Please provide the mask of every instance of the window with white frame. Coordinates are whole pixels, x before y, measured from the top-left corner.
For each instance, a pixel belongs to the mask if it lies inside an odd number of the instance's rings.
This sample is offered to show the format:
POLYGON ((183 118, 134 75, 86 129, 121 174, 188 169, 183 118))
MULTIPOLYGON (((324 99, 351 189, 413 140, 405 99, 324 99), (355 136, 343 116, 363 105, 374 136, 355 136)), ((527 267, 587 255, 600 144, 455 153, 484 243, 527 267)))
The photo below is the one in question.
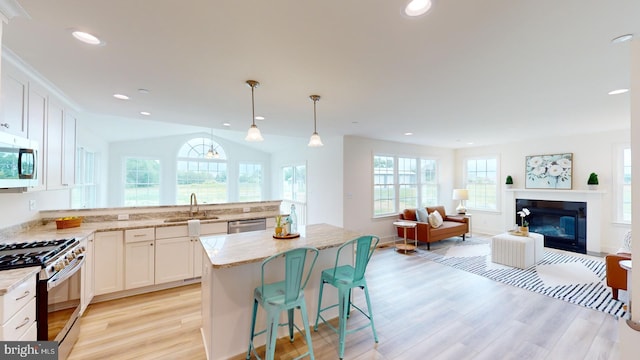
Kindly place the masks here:
POLYGON ((437 166, 437 161, 433 159, 420 159, 420 206, 424 207, 436 205, 438 204, 438 189, 437 166))
POLYGON ((76 186, 73 187, 71 193, 71 207, 76 209, 81 208, 94 208, 98 206, 97 201, 97 195, 96 170, 97 166, 96 161, 96 156, 95 152, 90 151, 82 147, 77 147, 76 164, 76 186))
POLYGON ((190 193, 196 193, 199 203, 224 203, 228 201, 228 178, 226 154, 221 146, 210 138, 195 138, 186 142, 180 149, 177 156, 177 181, 176 204, 190 204, 190 193))
POLYGON ((417 163, 417 159, 413 158, 407 158, 399 157, 397 162, 398 164, 398 170, 397 172, 398 178, 399 200, 398 209, 412 208, 416 208, 418 204, 418 182, 417 163))
POLYGON ((419 205, 424 206, 434 205, 438 203, 438 190, 437 161, 433 159, 421 159, 417 157, 403 157, 387 155, 373 155, 373 216, 380 216, 391 215, 407 208, 415 208, 419 205))
POLYGON ((619 206, 619 219, 623 222, 631 222, 632 203, 631 196, 631 149, 629 145, 627 145, 621 148, 621 165, 619 171, 618 180, 619 188, 618 192, 619 206))
POLYGON ((262 200, 262 165, 257 163, 240 163, 239 168, 238 181, 239 187, 238 191, 239 195, 238 201, 258 201, 262 200))
POLYGON ((498 159, 495 157, 488 157, 486 158, 481 158, 467 159, 465 163, 465 187, 469 193, 469 198, 466 203, 467 209, 488 210, 498 210, 498 183, 497 179, 498 173, 498 159))
POLYGON ((160 204, 160 161, 157 159, 152 159, 125 157, 124 202, 124 206, 151 206, 160 204))
POLYGON ((282 167, 282 183, 283 199, 286 200, 297 203, 306 203, 306 165, 292 165, 282 167))

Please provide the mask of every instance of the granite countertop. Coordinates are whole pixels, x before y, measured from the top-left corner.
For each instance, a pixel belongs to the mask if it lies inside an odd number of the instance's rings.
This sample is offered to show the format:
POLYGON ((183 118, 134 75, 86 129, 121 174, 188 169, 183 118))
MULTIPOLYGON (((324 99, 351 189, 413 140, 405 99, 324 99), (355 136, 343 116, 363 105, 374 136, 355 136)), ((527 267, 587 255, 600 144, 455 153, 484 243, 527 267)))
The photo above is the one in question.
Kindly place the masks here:
POLYGON ((35 267, 31 267, 8 270, 1 271, 0 282, 0 296, 4 295, 25 281, 39 272, 41 268, 37 266, 35 267))
MULTIPOLYGON (((55 222, 51 222, 45 225, 36 227, 20 233, 13 235, 8 239, 0 239, 0 243, 12 242, 22 242, 46 240, 65 238, 76 238, 81 239, 90 235, 95 232, 106 231, 112 231, 143 228, 154 227, 187 226, 187 222, 165 222, 163 218, 156 219, 134 220, 91 222, 83 222, 80 227, 61 229, 57 229, 55 222)), ((255 212, 239 214, 221 215, 216 219, 201 220, 201 224, 261 218, 272 218, 280 213, 268 212, 255 212)))
POLYGON ((214 268, 227 268, 249 263, 259 262, 276 253, 290 249, 305 246, 314 247, 320 250, 338 246, 363 234, 361 234, 328 224, 316 224, 299 227, 300 237, 291 239, 274 239, 272 230, 246 232, 245 233, 205 236, 200 237, 201 242, 214 268))

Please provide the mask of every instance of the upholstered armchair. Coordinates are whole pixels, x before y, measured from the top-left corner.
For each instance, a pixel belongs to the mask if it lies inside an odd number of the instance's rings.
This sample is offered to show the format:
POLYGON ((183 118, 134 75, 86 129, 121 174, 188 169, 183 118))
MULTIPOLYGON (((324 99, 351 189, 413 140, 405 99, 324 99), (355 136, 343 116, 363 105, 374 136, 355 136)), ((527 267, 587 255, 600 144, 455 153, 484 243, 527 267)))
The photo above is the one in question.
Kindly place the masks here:
POLYGON ((628 231, 624 238, 622 248, 615 254, 610 254, 605 257, 606 267, 606 274, 607 286, 611 287, 613 299, 618 299, 618 290, 627 290, 627 271, 620 266, 619 262, 623 260, 631 260, 631 231, 628 231))

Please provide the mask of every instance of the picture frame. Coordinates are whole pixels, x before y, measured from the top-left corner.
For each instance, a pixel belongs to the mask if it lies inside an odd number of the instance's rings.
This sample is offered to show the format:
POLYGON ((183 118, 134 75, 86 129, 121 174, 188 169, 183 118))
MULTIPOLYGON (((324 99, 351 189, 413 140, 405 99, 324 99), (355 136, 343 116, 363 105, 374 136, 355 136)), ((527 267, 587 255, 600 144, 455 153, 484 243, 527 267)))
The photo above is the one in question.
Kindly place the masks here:
POLYGON ((525 161, 525 188, 530 189, 555 189, 568 190, 572 189, 572 177, 573 157, 573 153, 558 153, 560 154, 537 155, 526 156, 525 161))

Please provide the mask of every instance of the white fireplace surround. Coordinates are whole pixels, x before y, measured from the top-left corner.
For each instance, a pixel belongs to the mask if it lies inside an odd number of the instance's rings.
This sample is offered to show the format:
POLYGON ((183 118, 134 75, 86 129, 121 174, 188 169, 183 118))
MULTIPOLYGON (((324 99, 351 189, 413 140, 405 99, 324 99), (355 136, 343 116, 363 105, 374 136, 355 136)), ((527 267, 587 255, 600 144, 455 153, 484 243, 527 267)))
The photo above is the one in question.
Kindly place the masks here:
POLYGON ((515 224, 516 214, 515 203, 517 199, 584 202, 587 202, 587 252, 594 252, 598 253, 602 252, 603 225, 604 217, 602 213, 603 198, 604 192, 599 190, 555 190, 533 189, 507 189, 504 195, 503 202, 503 206, 505 217, 504 221, 508 229, 515 224))

